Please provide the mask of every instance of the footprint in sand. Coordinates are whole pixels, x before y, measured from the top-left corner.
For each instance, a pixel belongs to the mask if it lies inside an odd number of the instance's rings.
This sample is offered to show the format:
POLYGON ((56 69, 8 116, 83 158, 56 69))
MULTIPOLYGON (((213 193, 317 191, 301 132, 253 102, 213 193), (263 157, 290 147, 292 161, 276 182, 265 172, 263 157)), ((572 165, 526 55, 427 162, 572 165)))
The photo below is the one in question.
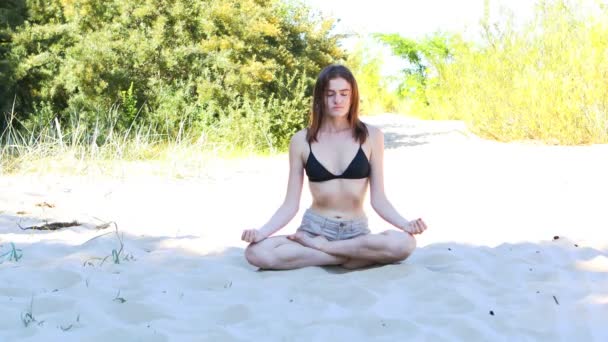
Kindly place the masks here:
POLYGON ((38 315, 50 314, 69 310, 75 307, 76 302, 74 299, 70 299, 63 296, 51 296, 54 294, 48 294, 43 297, 39 296, 33 298, 33 303, 32 305, 35 312, 38 315))
POLYGON ((328 303, 334 303, 340 307, 350 309, 367 309, 376 303, 379 299, 372 292, 365 288, 360 286, 353 286, 346 284, 340 284, 342 285, 328 286, 324 286, 321 288, 317 288, 313 286, 309 287, 305 290, 307 292, 312 296, 319 298, 328 303))
POLYGON ((446 314, 461 314, 473 312, 476 308, 475 299, 476 294, 468 289, 466 285, 444 279, 440 283, 430 284, 418 287, 408 286, 410 298, 415 298, 415 303, 427 303, 431 305, 438 302, 446 314), (465 291, 460 290, 461 288, 465 291))
POLYGON ((413 258, 411 262, 420 265, 424 265, 429 269, 433 271, 440 271, 447 268, 450 265, 462 259, 459 255, 450 250, 446 249, 425 250, 424 253, 417 253, 415 261, 413 258))
POLYGON ((404 331, 407 331, 407 340, 415 340, 421 331, 420 327, 416 324, 410 321, 406 320, 390 319, 374 317, 373 318, 367 317, 352 317, 344 321, 344 324, 347 325, 351 322, 359 322, 358 327, 363 334, 373 339, 379 337, 387 335, 392 336, 398 336, 402 335, 404 331))
POLYGON ((512 270, 505 270, 504 274, 509 275, 521 275, 520 279, 523 281, 528 282, 550 283, 555 282, 560 280, 560 272, 552 265, 549 266, 545 265, 524 265, 520 267, 512 270))
POLYGON ((485 341, 492 340, 495 334, 489 329, 483 323, 469 317, 459 317, 451 320, 450 324, 445 325, 447 328, 446 335, 451 337, 452 340, 469 341, 485 341))
POLYGON ((71 287, 81 282, 83 277, 78 273, 71 271, 59 269, 55 269, 57 270, 52 270, 46 273, 43 280, 41 280, 41 284, 44 284, 46 288, 51 289, 63 289, 71 287))
POLYGON ((242 284, 242 279, 239 278, 233 275, 227 276, 226 274, 206 275, 199 276, 199 275, 189 277, 187 282, 183 282, 187 285, 183 289, 188 289, 196 291, 224 291, 232 287, 233 279, 240 281, 242 284))
POLYGON ((71 271, 59 269, 39 269, 33 272, 31 269, 23 268, 15 268, 11 273, 10 277, 3 280, 4 286, 0 288, 0 295, 16 297, 28 297, 40 291, 49 291, 65 289, 76 285, 82 281, 82 276, 78 273, 71 271))
POLYGON ((169 341, 168 337, 164 334, 155 331, 143 330, 139 327, 134 327, 127 329, 112 327, 111 328, 95 336, 87 337, 86 341, 95 342, 120 341, 135 341, 158 342, 162 342, 169 341))
POLYGON ((203 331, 196 336, 196 341, 205 342, 215 342, 219 341, 226 342, 238 341, 242 341, 242 339, 238 339, 219 327, 215 327, 212 331, 203 331))
POLYGON ((149 305, 128 301, 124 303, 113 303, 108 305, 104 311, 108 316, 113 317, 127 323, 136 324, 147 322, 160 319, 173 319, 174 317, 160 311, 156 310, 149 305))
POLYGON ((3 298, 12 298, 27 297, 31 297, 32 293, 33 292, 29 289, 24 287, 1 286, 0 289, 0 297, 3 298))
POLYGON ((245 321, 251 317, 251 310, 247 306, 240 304, 236 304, 238 305, 233 305, 219 312, 218 316, 218 324, 236 324, 245 321))

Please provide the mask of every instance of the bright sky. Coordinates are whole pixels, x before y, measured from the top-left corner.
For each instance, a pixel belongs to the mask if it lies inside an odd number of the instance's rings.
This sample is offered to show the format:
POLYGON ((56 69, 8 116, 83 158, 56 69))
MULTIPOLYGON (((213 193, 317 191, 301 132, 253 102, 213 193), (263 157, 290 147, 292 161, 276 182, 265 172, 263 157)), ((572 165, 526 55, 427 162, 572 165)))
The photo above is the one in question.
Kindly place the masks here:
MULTIPOLYGON (((398 33, 402 36, 410 38, 420 38, 437 31, 461 32, 465 38, 474 40, 479 39, 480 23, 484 10, 484 0, 301 0, 311 7, 339 20, 335 28, 336 33, 398 33)), ((498 18, 502 17, 501 12, 506 10, 515 12, 515 24, 520 24, 532 19, 535 0, 490 0, 490 23, 494 22, 498 18)), ((392 55, 388 47, 380 47, 384 57, 383 75, 393 75, 405 66, 405 61, 392 55)), ((357 39, 353 38, 342 42, 343 47, 348 50, 352 48, 357 39)))
MULTIPOLYGON (((470 37, 474 37, 479 30, 479 22, 483 14, 484 0, 342 0, 302 0, 306 3, 324 13, 340 20, 336 27, 336 32, 348 32, 369 33, 373 32, 390 33, 396 33, 413 38, 420 37, 438 30, 447 31, 459 31, 465 33, 470 37)), ((516 19, 520 20, 532 18, 534 0, 490 0, 490 18, 497 18, 501 8, 508 8, 516 13, 516 19)))

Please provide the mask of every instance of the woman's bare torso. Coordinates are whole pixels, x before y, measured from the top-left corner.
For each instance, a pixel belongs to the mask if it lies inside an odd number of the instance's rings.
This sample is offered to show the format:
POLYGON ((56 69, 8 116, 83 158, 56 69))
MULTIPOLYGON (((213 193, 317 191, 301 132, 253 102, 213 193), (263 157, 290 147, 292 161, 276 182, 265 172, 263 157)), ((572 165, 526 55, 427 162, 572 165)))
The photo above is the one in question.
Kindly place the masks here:
MULTIPOLYGON (((363 206, 368 187, 369 179, 344 179, 340 178, 322 182, 308 182, 312 198, 311 210, 323 216, 346 220, 365 217, 363 206)), ((311 144, 312 150, 317 160, 330 172, 335 175, 341 175, 349 165, 359 150, 359 143, 352 138, 350 131, 334 135, 324 134, 320 132, 318 136, 318 141, 311 144)), ((371 147, 369 145, 368 140, 361 146, 369 161, 371 147)), ((307 147, 303 156, 304 166, 309 156, 310 151, 307 147)))

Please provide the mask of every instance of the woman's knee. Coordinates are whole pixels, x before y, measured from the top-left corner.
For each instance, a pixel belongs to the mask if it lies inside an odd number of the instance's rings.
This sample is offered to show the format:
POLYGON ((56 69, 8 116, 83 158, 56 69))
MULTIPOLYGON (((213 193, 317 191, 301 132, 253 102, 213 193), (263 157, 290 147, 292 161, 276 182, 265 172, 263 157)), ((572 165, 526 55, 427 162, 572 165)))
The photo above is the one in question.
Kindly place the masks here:
POLYGON ((265 269, 269 269, 273 267, 274 263, 272 255, 261 246, 255 244, 251 244, 246 248, 245 253, 245 257, 248 262, 252 265, 261 268, 265 269))
POLYGON ((391 242, 389 248, 391 252, 396 261, 400 261, 404 260, 410 256, 414 251, 416 247, 416 240, 413 235, 405 232, 396 232, 396 231, 391 234, 392 236, 391 242))

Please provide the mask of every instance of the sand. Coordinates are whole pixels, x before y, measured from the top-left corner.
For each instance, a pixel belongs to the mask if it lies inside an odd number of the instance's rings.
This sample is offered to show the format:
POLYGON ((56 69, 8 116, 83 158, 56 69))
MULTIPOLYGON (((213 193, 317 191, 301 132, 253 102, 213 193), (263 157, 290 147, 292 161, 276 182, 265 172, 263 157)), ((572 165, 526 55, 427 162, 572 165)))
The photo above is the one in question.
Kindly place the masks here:
MULTIPOLYGON (((179 179, 142 173, 113 178, 96 176, 0 175, 0 341, 228 341, 364 341, 427 340, 608 341, 608 220, 605 211, 608 188, 608 145, 569 147, 524 143, 501 143, 481 139, 470 133, 461 122, 429 122, 387 114, 363 119, 382 128, 386 137, 385 178, 387 196, 406 218, 424 217, 430 228, 418 238, 418 250, 401 264, 348 272, 337 267, 317 267, 288 271, 258 271, 242 257, 246 244, 239 240, 242 229, 262 225, 282 202, 287 178, 287 156, 211 162, 204 175, 192 175, 179 179), (52 231, 23 230, 19 227, 76 221, 79 225, 52 231)), ((306 182, 299 214, 280 234, 292 233, 310 201, 306 182)), ((373 232, 391 228, 366 205, 373 232)))

